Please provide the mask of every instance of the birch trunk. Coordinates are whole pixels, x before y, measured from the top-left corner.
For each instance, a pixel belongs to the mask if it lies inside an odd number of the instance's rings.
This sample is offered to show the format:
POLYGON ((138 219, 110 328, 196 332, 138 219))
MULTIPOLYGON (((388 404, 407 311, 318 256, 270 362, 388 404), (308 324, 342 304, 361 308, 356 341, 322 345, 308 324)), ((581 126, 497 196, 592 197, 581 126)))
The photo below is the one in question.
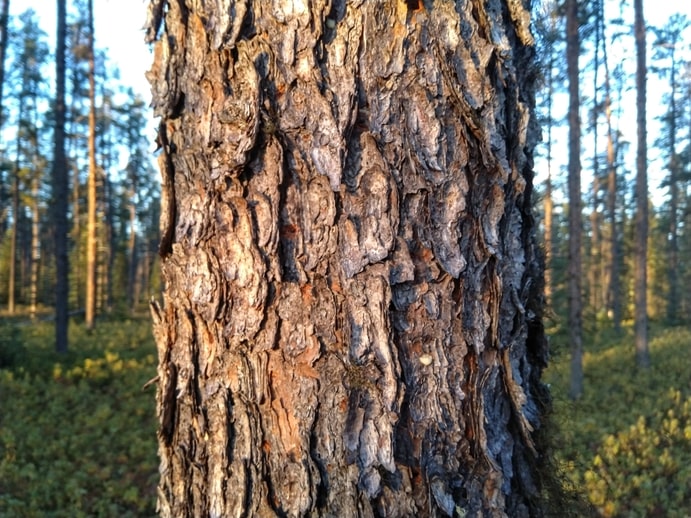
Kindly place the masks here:
POLYGON ((162 274, 166 284, 163 307, 151 303, 159 358, 158 402, 160 471, 159 504, 161 516, 512 516, 541 516, 541 419, 549 398, 540 380, 547 354, 542 323, 542 274, 531 210, 533 150, 538 134, 533 113, 533 44, 527 12, 521 2, 311 1, 151 0, 148 39, 155 42, 155 61, 149 75, 158 117, 162 190, 162 274))

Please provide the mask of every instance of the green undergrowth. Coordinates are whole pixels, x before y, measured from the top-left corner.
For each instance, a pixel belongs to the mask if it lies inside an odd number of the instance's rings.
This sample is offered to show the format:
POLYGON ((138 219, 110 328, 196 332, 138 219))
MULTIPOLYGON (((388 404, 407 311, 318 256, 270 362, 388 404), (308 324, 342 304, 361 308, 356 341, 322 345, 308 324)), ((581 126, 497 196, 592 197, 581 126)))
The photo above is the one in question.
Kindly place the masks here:
POLYGON ((651 368, 636 369, 633 337, 630 330, 624 330, 619 337, 607 329, 585 344, 584 365, 584 394, 576 403, 568 399, 569 373, 569 353, 563 349, 566 340, 558 335, 552 338, 556 354, 546 374, 546 382, 551 383, 558 429, 557 460, 566 479, 578 491, 582 492, 603 517, 688 517, 691 513, 691 329, 677 327, 666 329, 653 329, 650 338, 651 368))
POLYGON ((76 324, 70 328, 70 351, 65 355, 57 355, 53 350, 53 327, 51 323, 0 322, 0 517, 137 517, 154 515, 157 468, 153 387, 143 390, 143 385, 156 374, 155 350, 148 320, 143 320, 100 322, 91 334, 76 324))
MULTIPOLYGON (((155 375, 156 358, 148 320, 101 322, 92 334, 75 324, 70 330, 71 350, 61 357, 52 351, 52 324, 0 321, 0 517, 145 517, 154 515, 157 468, 153 387, 142 391, 143 385, 155 375)), ((628 329, 619 338, 610 331, 600 332, 584 346, 585 393, 577 403, 568 399, 569 354, 563 336, 553 335, 554 358, 545 378, 552 386, 558 435, 556 439, 557 461, 566 481, 589 500, 603 517, 685 517, 691 515, 691 330, 683 328, 653 329, 650 342, 652 367, 645 371, 635 368, 633 338, 628 329)))

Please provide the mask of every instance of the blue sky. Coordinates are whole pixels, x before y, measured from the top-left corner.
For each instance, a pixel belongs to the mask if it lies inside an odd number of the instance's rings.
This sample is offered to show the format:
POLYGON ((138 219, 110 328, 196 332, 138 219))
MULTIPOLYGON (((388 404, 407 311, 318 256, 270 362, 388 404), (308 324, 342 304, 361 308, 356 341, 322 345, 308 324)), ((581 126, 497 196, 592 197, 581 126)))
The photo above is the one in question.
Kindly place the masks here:
MULTIPOLYGON (((123 83, 131 87, 148 101, 150 97, 148 83, 143 75, 150 66, 152 57, 147 46, 144 42, 144 33, 143 28, 146 18, 147 0, 94 0, 95 41, 97 48, 108 49, 109 62, 118 67, 123 83)), ((56 0, 12 0, 10 4, 10 14, 16 16, 31 8, 38 12, 42 29, 48 34, 49 44, 54 48, 56 0)))

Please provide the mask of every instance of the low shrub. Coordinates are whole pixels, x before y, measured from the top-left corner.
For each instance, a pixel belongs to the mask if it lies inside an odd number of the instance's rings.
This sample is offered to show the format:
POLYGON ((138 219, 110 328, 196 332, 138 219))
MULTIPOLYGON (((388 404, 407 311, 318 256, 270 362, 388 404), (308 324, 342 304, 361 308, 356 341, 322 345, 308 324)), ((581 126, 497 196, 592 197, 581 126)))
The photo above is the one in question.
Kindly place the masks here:
POLYGON ((691 330, 683 328, 654 330, 650 344, 652 367, 642 371, 635 367, 633 341, 630 331, 618 339, 609 335, 589 343, 584 357, 585 389, 582 399, 574 402, 567 400, 569 364, 568 354, 559 354, 546 374, 555 398, 555 416, 560 428, 558 459, 562 469, 572 484, 586 495, 603 517, 688 517, 691 504, 691 330))
POLYGON ((11 367, 0 369, 0 482, 0 516, 27 517, 153 516, 155 512, 155 496, 157 476, 155 407, 153 390, 142 391, 143 385, 156 374, 155 350, 146 320, 124 322, 102 322, 92 335, 76 327, 71 328, 71 352, 65 356, 57 356, 51 349, 52 325, 44 324, 19 328, 25 352, 11 367))

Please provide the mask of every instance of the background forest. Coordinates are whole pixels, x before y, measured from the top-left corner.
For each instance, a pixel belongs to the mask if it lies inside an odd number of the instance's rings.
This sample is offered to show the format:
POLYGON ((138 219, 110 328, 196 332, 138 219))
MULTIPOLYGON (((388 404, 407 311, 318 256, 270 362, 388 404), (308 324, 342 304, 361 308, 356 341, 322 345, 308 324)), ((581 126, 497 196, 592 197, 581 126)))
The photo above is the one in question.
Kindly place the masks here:
MULTIPOLYGON (((53 332, 56 274, 53 167, 55 130, 55 55, 54 28, 34 10, 10 16, 10 0, 3 0, 0 15, 0 315, 0 516, 153 516, 157 470, 153 390, 142 389, 155 375, 155 349, 149 333, 147 301, 161 291, 157 255, 160 202, 148 97, 121 81, 106 52, 94 45, 91 0, 67 1, 65 79, 65 143, 68 177, 69 351, 56 354, 53 332)), ((540 67, 537 105, 544 132, 535 165, 546 262, 546 293, 553 358, 546 375, 555 399, 555 454, 565 482, 583 494, 602 516, 689 516, 691 508, 691 330, 691 192, 691 23, 683 14, 672 14, 663 24, 646 27, 648 56, 647 217, 647 344, 651 366, 636 366, 634 345, 637 215, 636 124, 635 105, 634 6, 630 1, 578 1, 581 144, 577 225, 581 230, 582 283, 580 293, 582 357, 581 392, 573 394, 572 329, 569 325, 569 246, 574 229, 567 182, 568 97, 566 8, 558 1, 535 2, 533 24, 540 67)), ((647 1, 646 12, 657 7, 647 1)))

